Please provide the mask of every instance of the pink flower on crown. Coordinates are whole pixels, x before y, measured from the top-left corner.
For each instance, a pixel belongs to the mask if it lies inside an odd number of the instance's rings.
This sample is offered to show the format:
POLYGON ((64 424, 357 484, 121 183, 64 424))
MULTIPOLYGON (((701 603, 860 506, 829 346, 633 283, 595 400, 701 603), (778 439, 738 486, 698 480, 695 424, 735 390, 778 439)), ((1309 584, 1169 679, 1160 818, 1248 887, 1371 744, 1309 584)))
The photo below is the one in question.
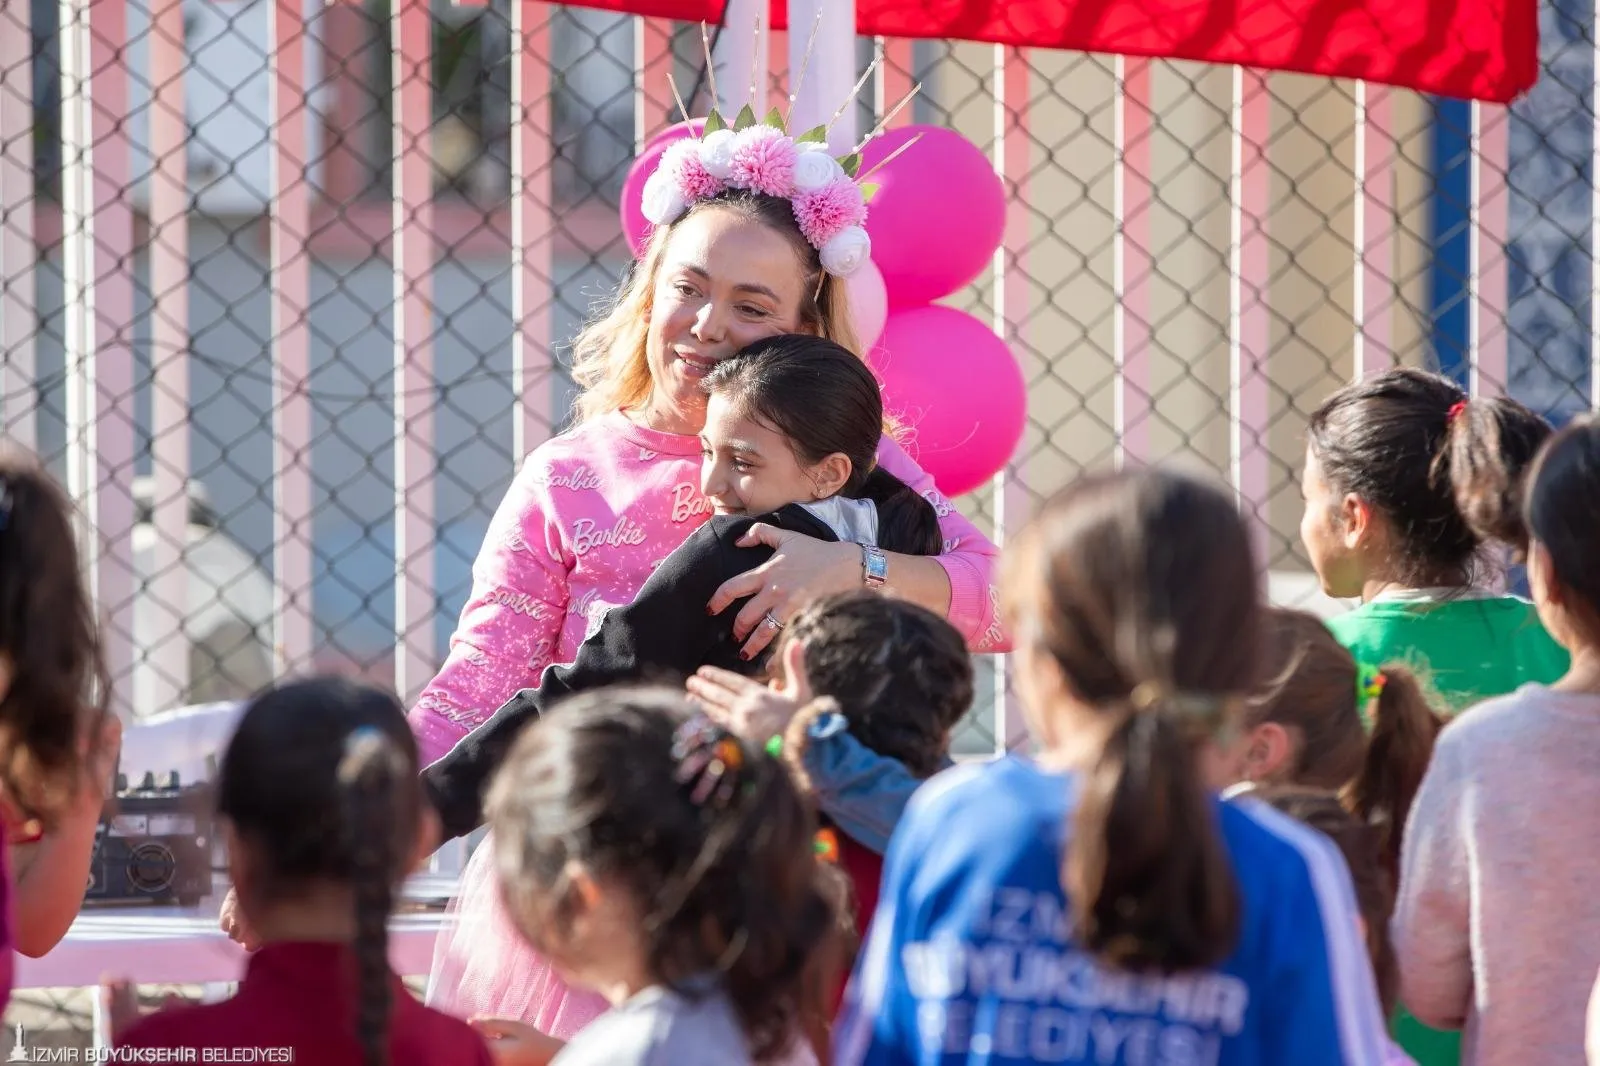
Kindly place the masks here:
POLYGON ((736 133, 731 154, 730 184, 772 196, 787 197, 793 195, 796 152, 793 141, 781 131, 774 127, 758 124, 736 133))
POLYGON ((698 141, 692 137, 675 142, 667 149, 661 159, 660 168, 672 177, 675 184, 689 202, 715 196, 724 190, 723 183, 710 173, 701 161, 698 141))
POLYGON ((845 177, 813 192, 798 194, 792 202, 796 220, 803 234, 811 244, 819 249, 848 228, 863 225, 866 217, 865 203, 859 185, 845 177))

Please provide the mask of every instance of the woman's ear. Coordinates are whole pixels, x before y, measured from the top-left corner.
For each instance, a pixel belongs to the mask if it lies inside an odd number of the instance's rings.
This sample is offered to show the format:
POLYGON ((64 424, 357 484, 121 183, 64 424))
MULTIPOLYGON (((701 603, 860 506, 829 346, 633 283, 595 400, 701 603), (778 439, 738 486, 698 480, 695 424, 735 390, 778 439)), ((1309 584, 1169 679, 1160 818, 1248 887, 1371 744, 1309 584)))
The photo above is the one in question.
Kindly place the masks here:
POLYGON ((1347 493, 1341 502, 1339 511, 1340 525, 1344 546, 1348 550, 1355 550, 1365 541, 1372 531, 1373 513, 1369 504, 1361 497, 1353 493, 1347 493))
POLYGON ((818 501, 835 495, 847 484, 853 471, 853 465, 850 459, 842 453, 835 452, 829 455, 811 467, 808 474, 818 501))

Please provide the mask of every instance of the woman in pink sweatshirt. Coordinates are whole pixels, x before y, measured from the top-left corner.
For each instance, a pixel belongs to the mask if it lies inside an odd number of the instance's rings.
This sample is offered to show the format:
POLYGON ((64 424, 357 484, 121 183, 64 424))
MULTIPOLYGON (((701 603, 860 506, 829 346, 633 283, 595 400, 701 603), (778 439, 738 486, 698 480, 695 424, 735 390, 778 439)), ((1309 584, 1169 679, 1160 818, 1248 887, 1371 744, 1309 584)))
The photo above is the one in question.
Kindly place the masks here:
MULTIPOLYGON (((652 569, 713 513, 699 489, 705 400, 700 382, 720 361, 753 341, 780 333, 814 332, 857 352, 842 278, 823 271, 819 250, 802 234, 789 199, 733 189, 691 203, 677 220, 659 227, 609 313, 577 339, 574 375, 582 387, 576 427, 538 447, 528 458, 498 510, 474 567, 474 587, 452 639, 448 660, 410 714, 426 762, 434 760, 552 664, 565 663, 610 608, 629 603, 652 569)), ((937 557, 900 555, 757 525, 748 536, 777 549, 769 562, 725 584, 703 608, 714 614, 749 596, 733 627, 748 656, 758 653, 807 599, 863 586, 881 586, 950 618, 975 651, 1004 651, 992 584, 997 549, 959 514, 892 438, 884 437, 880 465, 928 497, 938 511, 945 551, 937 557)), ((455 927, 440 937, 428 1001, 456 1013, 525 1020, 555 1037, 568 1038, 605 1008, 600 998, 575 992, 517 937, 500 907, 493 879, 492 841, 475 851, 457 896, 455 927)))

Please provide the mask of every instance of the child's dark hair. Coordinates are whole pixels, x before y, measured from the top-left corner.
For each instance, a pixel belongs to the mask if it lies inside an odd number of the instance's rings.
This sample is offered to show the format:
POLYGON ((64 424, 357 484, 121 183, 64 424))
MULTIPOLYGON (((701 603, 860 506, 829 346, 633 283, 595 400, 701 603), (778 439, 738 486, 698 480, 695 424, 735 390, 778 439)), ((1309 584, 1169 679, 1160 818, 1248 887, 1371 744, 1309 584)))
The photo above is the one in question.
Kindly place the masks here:
POLYGON ((518 737, 490 791, 486 809, 495 837, 502 891, 519 928, 538 945, 562 926, 575 901, 567 875, 569 862, 582 866, 595 880, 621 890, 638 909, 650 979, 692 996, 691 978, 717 971, 758 1062, 783 1055, 800 1031, 816 981, 810 962, 839 924, 814 850, 815 818, 779 761, 744 744, 694 711, 680 693, 666 688, 623 687, 584 693, 564 702, 518 737))
POLYGON ((1213 965, 1233 950, 1241 918, 1237 884, 1196 764, 1197 748, 1236 724, 1242 704, 1257 682, 1261 600, 1249 538, 1231 495, 1205 481, 1159 469, 1084 477, 1043 506, 1007 563, 1006 604, 1018 647, 1054 663, 1075 699, 1100 709, 1114 724, 1094 767, 1081 776, 1075 821, 1067 845, 1062 881, 1072 904, 1075 937, 1095 956, 1124 969, 1167 973, 1213 965))
POLYGON ((348 680, 329 677, 292 682, 266 691, 250 702, 227 749, 220 772, 218 809, 255 857, 262 882, 249 890, 263 898, 290 897, 303 885, 320 881, 344 882, 354 887, 356 913, 355 953, 359 974, 360 1000, 356 1027, 367 1066, 387 1063, 391 981, 386 930, 397 888, 407 874, 419 837, 423 808, 417 748, 400 703, 389 693, 348 680))
POLYGON ((1388 932, 1394 904, 1393 873, 1381 860, 1382 846, 1379 833, 1353 816, 1332 792, 1301 788, 1271 786, 1253 789, 1249 794, 1331 838, 1343 855, 1350 872, 1380 998, 1386 1016, 1392 1015, 1398 1002, 1399 976, 1397 957, 1388 932))
POLYGON ((1273 608, 1266 615, 1270 679, 1249 702, 1245 719, 1246 729, 1273 721, 1292 733, 1295 743, 1294 762, 1283 776, 1285 784, 1340 793, 1353 813, 1376 832, 1383 860, 1392 871, 1398 868, 1400 840, 1407 813, 1429 763, 1442 722, 1430 705, 1421 682, 1408 670, 1395 664, 1365 671, 1319 619, 1305 612, 1273 608), (1371 708, 1370 735, 1361 718, 1371 708))
POLYGON ((884 550, 917 555, 938 555, 943 548, 934 506, 893 475, 878 466, 876 456, 883 432, 884 416, 880 385, 864 362, 839 344, 810 334, 785 334, 759 340, 718 365, 703 383, 708 394, 725 396, 747 414, 783 434, 802 463, 813 464, 833 453, 847 455, 853 471, 838 495, 871 500, 877 507, 879 525, 877 544, 884 550))
POLYGON ((1485 543, 1498 541, 1522 552, 1528 537, 1522 519, 1522 492, 1527 469, 1551 431, 1550 424, 1524 406, 1506 398, 1472 398, 1446 377, 1414 368, 1395 368, 1358 381, 1335 392, 1310 416, 1309 447, 1334 494, 1355 493, 1392 524, 1397 540, 1393 562, 1406 583, 1416 587, 1465 584, 1472 580, 1474 563, 1485 543))
POLYGON ((0 451, 0 652, 10 677, 0 697, 0 787, 26 819, 37 819, 49 829, 95 760, 110 697, 110 682, 102 657, 94 609, 85 580, 73 525, 73 510, 64 493, 32 455, 14 450, 0 451))
POLYGON ((1589 630, 1588 639, 1600 639, 1600 568, 1595 561, 1596 536, 1600 528, 1600 419, 1591 414, 1576 418, 1552 438, 1539 457, 1531 477, 1525 513, 1527 527, 1533 539, 1546 550, 1557 581, 1576 598, 1577 617, 1589 630))
POLYGON ((961 634, 943 618, 909 601, 860 590, 814 600, 789 622, 772 660, 781 664, 784 644, 798 640, 805 648, 805 674, 813 695, 832 698, 848 723, 849 732, 872 751, 899 760, 917 778, 935 774, 948 750, 950 733, 971 706, 975 692, 972 660, 961 634))

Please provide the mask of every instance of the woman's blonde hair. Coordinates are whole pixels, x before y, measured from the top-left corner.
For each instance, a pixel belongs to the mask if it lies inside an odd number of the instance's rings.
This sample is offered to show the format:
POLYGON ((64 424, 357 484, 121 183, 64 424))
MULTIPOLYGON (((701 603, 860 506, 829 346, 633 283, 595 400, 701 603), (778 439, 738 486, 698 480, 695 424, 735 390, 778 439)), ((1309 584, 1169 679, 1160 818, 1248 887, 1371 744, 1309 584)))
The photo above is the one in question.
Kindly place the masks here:
POLYGON ((697 202, 675 224, 656 228, 641 259, 635 263, 606 314, 587 325, 574 342, 572 377, 581 389, 574 406, 578 421, 587 421, 615 411, 643 406, 653 386, 647 356, 647 333, 654 292, 670 233, 685 219, 711 208, 735 212, 748 221, 762 224, 788 238, 805 272, 799 331, 815 333, 861 356, 860 345, 852 324, 844 279, 823 272, 817 250, 800 233, 789 199, 737 191, 697 202))

